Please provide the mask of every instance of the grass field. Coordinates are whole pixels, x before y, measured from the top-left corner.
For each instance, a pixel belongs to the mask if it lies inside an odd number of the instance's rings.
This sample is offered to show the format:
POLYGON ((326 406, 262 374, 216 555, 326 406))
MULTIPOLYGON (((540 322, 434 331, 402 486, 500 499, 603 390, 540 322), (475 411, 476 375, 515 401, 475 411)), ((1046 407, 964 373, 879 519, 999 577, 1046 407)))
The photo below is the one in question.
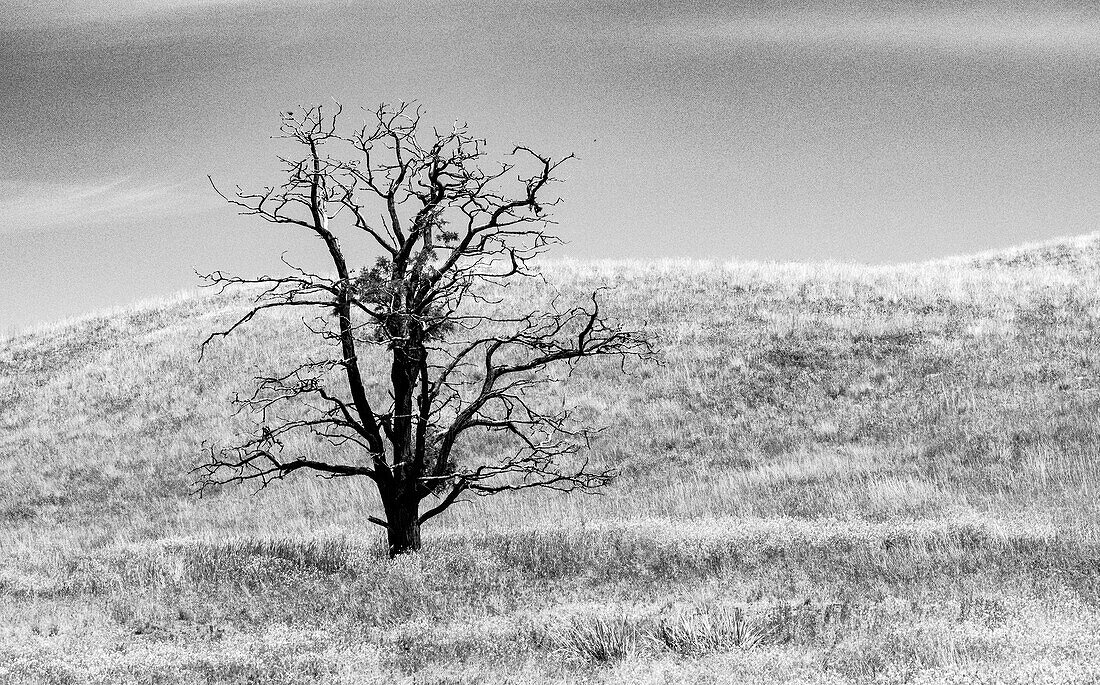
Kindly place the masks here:
MULTIPOLYGON (((550 285, 568 298, 603 285, 618 319, 644 322, 661 340, 662 362, 624 378, 610 365, 584 366, 568 387, 570 402, 607 429, 592 443, 592 459, 623 471, 604 496, 541 494, 484 499, 455 507, 426 527, 424 552, 390 562, 377 528, 365 521, 377 509, 369 483, 297 477, 258 493, 234 487, 199 500, 187 494, 203 441, 226 441, 249 424, 228 414, 228 399, 258 372, 286 366, 316 343, 294 318, 266 317, 197 358, 199 341, 244 309, 241 297, 186 296, 31 330, 0 341, 0 683, 1068 683, 1100 680, 1100 239, 1091 237, 936 263, 882 267, 818 264, 558 263, 546 267, 550 285)), ((531 284, 510 293, 516 304, 548 297, 531 284)))

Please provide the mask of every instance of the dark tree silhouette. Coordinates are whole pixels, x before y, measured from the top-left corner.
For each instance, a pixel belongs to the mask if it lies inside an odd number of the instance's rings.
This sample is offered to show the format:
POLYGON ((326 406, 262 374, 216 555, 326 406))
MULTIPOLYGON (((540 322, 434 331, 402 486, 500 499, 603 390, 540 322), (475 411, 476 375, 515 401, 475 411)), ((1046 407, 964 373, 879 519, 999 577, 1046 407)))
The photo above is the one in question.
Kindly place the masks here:
POLYGON ((292 369, 258 379, 253 394, 236 398, 237 408, 261 415, 255 431, 229 447, 209 446, 206 461, 196 468, 198 489, 250 480, 260 487, 301 470, 328 477, 364 476, 376 484, 385 518, 368 517, 387 530, 391 556, 420 548, 422 524, 464 497, 524 489, 591 490, 608 484, 614 473, 590 467, 584 453, 590 430, 577 424, 564 408, 546 409, 536 391, 552 379, 552 366, 568 371, 586 357, 615 357, 621 362, 652 353, 648 335, 612 324, 602 316, 598 291, 574 306, 499 316, 489 293, 515 279, 537 277, 530 261, 558 241, 548 233, 547 209, 558 201, 546 198, 555 171, 571 156, 556 160, 517 145, 504 163, 489 164, 484 141, 472 136, 465 125, 426 132, 419 107, 381 105, 364 127, 342 134, 339 105, 331 115, 318 106, 282 115, 281 134, 302 148, 301 157, 282 158, 286 178, 280 186, 220 195, 246 215, 311 232, 322 240, 335 273, 313 273, 288 263, 289 276, 245 278, 218 272, 203 276, 208 286, 257 288, 250 309, 232 325, 207 337, 202 346, 229 334, 266 309, 317 308, 321 314, 302 320, 333 354, 304 360, 292 369), (305 431, 330 443, 324 454, 289 454, 283 439, 305 431), (364 239, 379 256, 372 267, 353 269, 341 240, 364 239), (383 355, 390 371, 382 383, 365 384, 361 364, 367 351, 383 355), (498 448, 478 453, 489 432, 498 448), (499 450, 502 436, 511 448, 499 450))

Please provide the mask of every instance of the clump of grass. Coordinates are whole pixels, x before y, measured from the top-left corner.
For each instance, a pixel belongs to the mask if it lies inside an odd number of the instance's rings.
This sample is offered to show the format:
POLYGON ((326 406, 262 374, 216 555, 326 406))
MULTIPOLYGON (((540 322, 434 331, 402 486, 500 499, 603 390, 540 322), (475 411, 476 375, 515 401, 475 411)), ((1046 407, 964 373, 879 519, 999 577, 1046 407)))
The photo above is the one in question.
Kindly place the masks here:
POLYGON ((557 634, 558 641, 566 652, 587 660, 603 663, 615 662, 634 657, 639 651, 640 636, 638 625, 626 616, 614 617, 591 616, 580 618, 575 618, 557 634))
POLYGON ((711 604, 636 621, 625 615, 614 617, 595 615, 573 618, 567 626, 556 633, 556 641, 564 651, 582 659, 598 663, 612 663, 647 653, 671 652, 684 657, 695 658, 717 653, 751 650, 766 645, 819 645, 829 623, 836 638, 852 625, 839 625, 837 621, 850 623, 847 604, 840 612, 841 605, 814 607, 808 604, 782 603, 752 611, 741 607, 728 608, 711 604))
POLYGON ((650 637, 657 645, 684 656, 699 656, 714 652, 727 651, 734 649, 750 649, 767 643, 779 633, 779 624, 767 616, 751 616, 738 606, 729 611, 709 606, 691 613, 681 613, 674 616, 662 618, 657 621, 650 637))

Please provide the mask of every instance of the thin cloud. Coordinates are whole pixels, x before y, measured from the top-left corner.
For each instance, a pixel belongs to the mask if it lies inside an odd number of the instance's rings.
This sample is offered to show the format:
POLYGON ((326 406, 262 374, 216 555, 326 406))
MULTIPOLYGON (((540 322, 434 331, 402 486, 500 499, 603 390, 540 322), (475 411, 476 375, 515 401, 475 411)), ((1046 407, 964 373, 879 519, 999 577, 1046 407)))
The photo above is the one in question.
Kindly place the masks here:
POLYGON ((804 12, 732 18, 728 16, 719 21, 699 17, 685 18, 651 34, 651 40, 669 45, 752 49, 774 47, 813 49, 840 47, 859 49, 909 49, 917 51, 982 51, 998 53, 1032 53, 1100 55, 1100 16, 1088 16, 1077 13, 942 11, 881 13, 804 12))
POLYGON ((116 22, 183 11, 210 8, 223 5, 232 6, 247 4, 256 0, 145 0, 136 2, 132 0, 16 0, 12 2, 0 2, 5 15, 5 22, 15 26, 54 26, 91 21, 116 22))
POLYGON ((182 211, 187 204, 178 187, 170 184, 156 183, 138 183, 126 177, 101 184, 73 184, 0 182, 0 234, 68 228, 85 225, 119 222, 140 218, 148 219, 182 211))

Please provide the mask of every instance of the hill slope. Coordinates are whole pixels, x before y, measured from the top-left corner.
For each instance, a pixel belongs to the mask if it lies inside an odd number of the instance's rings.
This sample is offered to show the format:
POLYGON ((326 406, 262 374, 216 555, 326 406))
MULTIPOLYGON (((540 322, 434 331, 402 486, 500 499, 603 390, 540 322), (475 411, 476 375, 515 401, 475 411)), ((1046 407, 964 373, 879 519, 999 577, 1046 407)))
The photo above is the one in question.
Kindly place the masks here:
POLYGON ((982 268, 999 268, 1053 270, 1064 270, 1076 273, 1084 273, 1093 272, 1100 268, 1100 233, 1092 233, 1073 237, 1028 243, 1002 250, 989 251, 970 256, 950 258, 939 262, 941 264, 982 268))
MULTIPOLYGON (((454 509, 425 531, 427 551, 415 559, 386 563, 367 515, 376 509, 368 484, 297 478, 256 494, 232 488, 200 501, 188 495, 189 473, 207 443, 225 442, 250 419, 228 414, 228 398, 256 373, 285 366, 316 344, 293 317, 266 317, 198 357, 198 342, 243 310, 241 297, 192 297, 47 327, 0 341, 0 557, 0 681, 107 682, 279 682, 471 682, 656 682, 719 670, 733 678, 778 682, 938 679, 953 673, 979 679, 1073 667, 1099 673, 1096 553, 1100 383, 1098 243, 1095 236, 992 255, 897 267, 676 263, 562 263, 547 267, 550 288, 568 298, 605 285, 616 317, 648 322, 662 342, 663 363, 625 379, 607 367, 582 368, 569 387, 570 402, 608 428, 593 445, 592 459, 620 468, 624 475, 604 497, 546 495, 482 500, 454 509), (733 647, 727 626, 735 606, 757 621, 766 643, 751 649, 733 647), (637 647, 603 667, 585 647, 610 633, 637 647)), ((515 303, 538 301, 550 292, 525 285, 512 293, 515 303)))

